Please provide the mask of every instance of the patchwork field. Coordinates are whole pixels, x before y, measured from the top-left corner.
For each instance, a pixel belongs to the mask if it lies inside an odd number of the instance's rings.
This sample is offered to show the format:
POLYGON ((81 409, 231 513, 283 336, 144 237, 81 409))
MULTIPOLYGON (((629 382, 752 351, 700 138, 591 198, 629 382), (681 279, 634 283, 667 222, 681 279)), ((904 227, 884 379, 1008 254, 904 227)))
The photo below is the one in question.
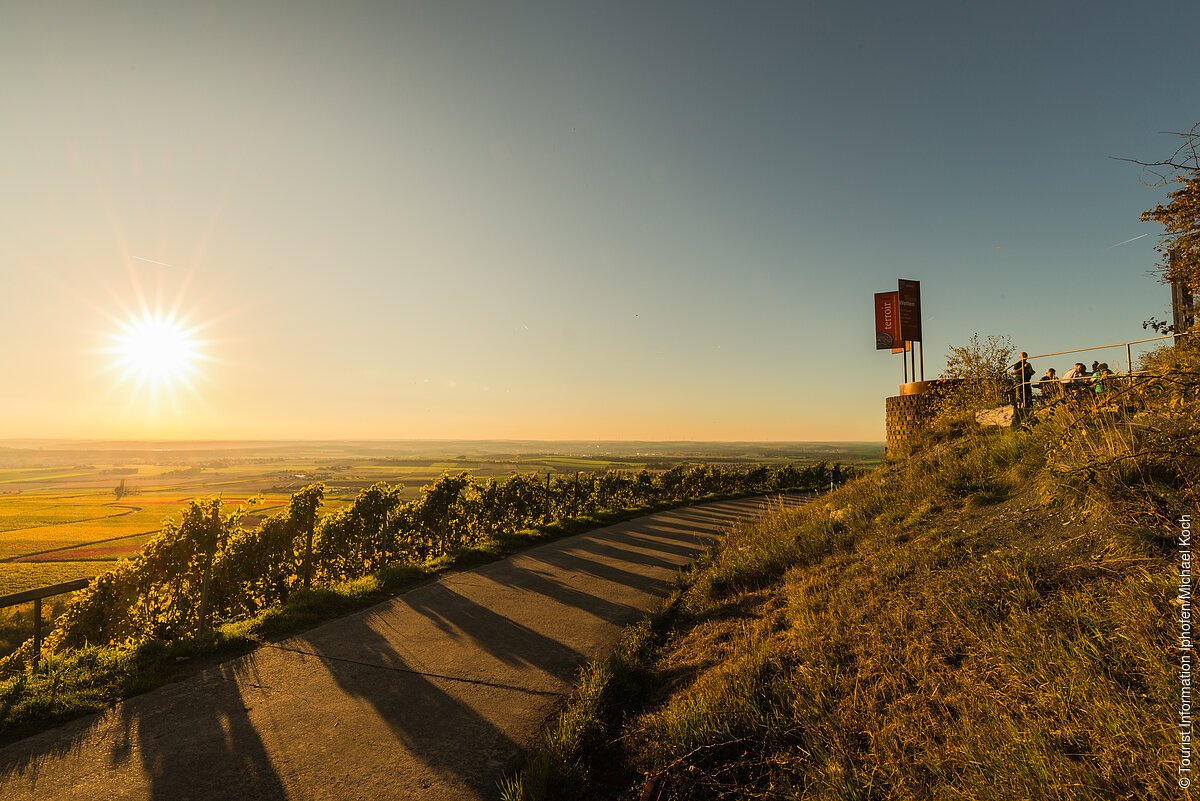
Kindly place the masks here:
POLYGON ((882 447, 873 443, 769 443, 419 442, 255 443, 78 443, 54 441, 0 441, 0 595, 100 573, 138 550, 161 526, 164 519, 176 514, 194 497, 218 496, 233 506, 255 497, 258 502, 245 524, 254 525, 286 504, 292 492, 318 480, 328 485, 326 512, 353 498, 362 488, 379 481, 404 484, 404 495, 416 498, 422 487, 447 471, 469 471, 480 477, 505 476, 520 472, 601 472, 608 469, 665 468, 680 461, 802 463, 825 460, 867 465, 878 461, 882 447))

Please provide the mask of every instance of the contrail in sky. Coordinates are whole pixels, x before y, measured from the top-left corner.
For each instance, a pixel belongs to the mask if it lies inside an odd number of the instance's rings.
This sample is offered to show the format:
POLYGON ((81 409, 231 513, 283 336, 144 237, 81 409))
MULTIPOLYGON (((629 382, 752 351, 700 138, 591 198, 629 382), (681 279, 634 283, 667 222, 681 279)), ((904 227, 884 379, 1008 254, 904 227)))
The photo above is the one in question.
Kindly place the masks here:
POLYGON ((133 256, 133 258, 141 261, 150 263, 174 269, 182 269, 169 264, 163 262, 137 256, 133 256))
POLYGON ((1119 246, 1135 241, 1149 235, 1148 233, 1144 233, 1144 234, 1131 238, 1115 244, 1105 249, 1112 249, 1119 246))

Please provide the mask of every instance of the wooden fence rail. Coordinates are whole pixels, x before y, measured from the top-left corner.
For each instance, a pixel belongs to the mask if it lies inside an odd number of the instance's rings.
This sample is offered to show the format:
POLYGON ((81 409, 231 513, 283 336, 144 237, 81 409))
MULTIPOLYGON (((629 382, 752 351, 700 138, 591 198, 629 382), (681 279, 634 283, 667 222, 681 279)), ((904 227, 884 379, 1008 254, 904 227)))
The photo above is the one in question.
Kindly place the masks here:
POLYGON ((92 579, 84 578, 10 594, 0 597, 0 609, 32 601, 34 605, 34 651, 32 661, 32 668, 35 673, 39 666, 42 637, 41 625, 42 619, 42 599, 61 594, 77 591, 86 588, 90 583, 92 579))

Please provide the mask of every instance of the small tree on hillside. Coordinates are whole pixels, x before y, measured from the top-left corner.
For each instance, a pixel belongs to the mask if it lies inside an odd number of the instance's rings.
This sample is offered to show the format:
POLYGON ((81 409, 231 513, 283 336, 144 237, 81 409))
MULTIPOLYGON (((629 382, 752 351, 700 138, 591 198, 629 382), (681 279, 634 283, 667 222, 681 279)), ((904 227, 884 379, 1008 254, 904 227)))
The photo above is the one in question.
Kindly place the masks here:
POLYGON ((1007 403, 1013 386, 1009 369, 1014 359, 1015 349, 1009 337, 989 336, 983 339, 975 333, 964 345, 950 347, 947 356, 947 365, 940 378, 953 380, 953 384, 943 392, 939 417, 952 418, 981 409, 992 408, 1007 403))

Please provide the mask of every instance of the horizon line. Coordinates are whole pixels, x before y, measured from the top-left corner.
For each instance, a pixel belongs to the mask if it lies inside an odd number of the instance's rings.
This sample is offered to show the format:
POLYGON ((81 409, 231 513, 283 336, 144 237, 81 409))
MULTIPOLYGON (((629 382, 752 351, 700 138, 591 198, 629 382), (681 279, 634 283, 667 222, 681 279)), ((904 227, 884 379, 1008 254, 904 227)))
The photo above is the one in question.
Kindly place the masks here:
POLYGON ((827 440, 713 439, 644 439, 536 438, 501 437, 487 438, 418 437, 400 438, 273 438, 259 439, 237 438, 98 438, 76 437, 0 437, 0 443, 68 442, 89 443, 304 443, 395 443, 418 442, 495 442, 499 443, 516 442, 555 443, 649 443, 742 444, 884 444, 885 439, 873 440, 831 439, 827 440))

